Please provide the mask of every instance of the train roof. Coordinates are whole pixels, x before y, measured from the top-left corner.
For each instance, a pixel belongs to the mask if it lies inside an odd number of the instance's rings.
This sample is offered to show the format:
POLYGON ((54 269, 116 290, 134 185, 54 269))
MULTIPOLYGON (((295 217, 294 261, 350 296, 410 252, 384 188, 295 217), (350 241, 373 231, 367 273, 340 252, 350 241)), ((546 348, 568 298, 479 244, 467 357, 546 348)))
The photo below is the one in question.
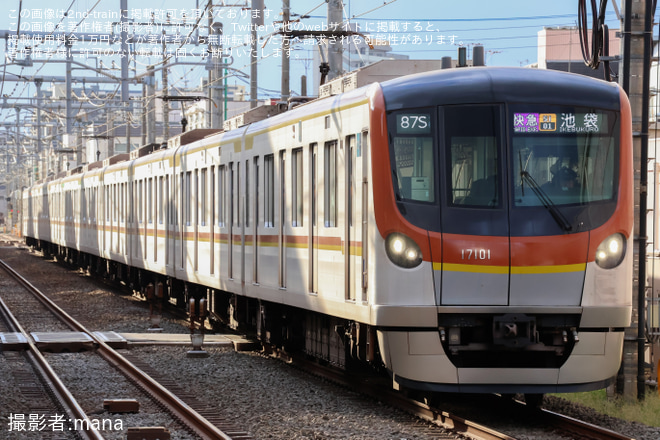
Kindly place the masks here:
POLYGON ((616 110, 620 107, 619 85, 577 74, 541 69, 494 67, 474 67, 442 70, 412 75, 391 80, 381 83, 384 94, 387 111, 403 108, 458 104, 506 102, 535 103, 589 107, 616 110))

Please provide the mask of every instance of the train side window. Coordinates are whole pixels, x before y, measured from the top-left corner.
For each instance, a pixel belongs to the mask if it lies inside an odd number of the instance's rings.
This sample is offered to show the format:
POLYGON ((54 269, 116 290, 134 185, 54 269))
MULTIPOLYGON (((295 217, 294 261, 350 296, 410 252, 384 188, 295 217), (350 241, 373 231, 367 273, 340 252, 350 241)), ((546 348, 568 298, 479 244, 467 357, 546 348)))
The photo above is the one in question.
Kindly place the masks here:
POLYGON ((260 213, 259 209, 259 205, 261 197, 260 190, 261 192, 259 175, 260 171, 259 162, 259 157, 257 156, 253 158, 254 189, 255 196, 254 205, 254 214, 253 212, 255 227, 258 227, 259 223, 259 217, 260 213))
POLYGON ((208 183, 207 176, 207 169, 205 168, 201 170, 201 181, 199 187, 200 192, 199 196, 201 204, 199 219, 199 224, 202 226, 206 226, 207 222, 207 187, 208 183))
POLYGON ((325 143, 324 150, 324 223, 325 227, 337 227, 337 141, 333 140, 325 143))
POLYGON ((118 184, 114 184, 113 187, 113 217, 113 221, 117 222, 118 218, 119 203, 118 198, 118 184))
POLYGON ((269 154, 264 157, 264 227, 270 228, 274 227, 275 210, 274 203, 274 187, 275 183, 274 170, 274 154, 269 154))
POLYGON ((245 163, 245 226, 248 227, 250 226, 250 219, 251 215, 250 204, 250 181, 251 175, 249 169, 249 160, 246 160, 245 163))
POLYGON ((185 175, 185 179, 184 192, 183 202, 185 207, 184 211, 185 217, 184 221, 186 226, 191 226, 192 216, 191 208, 192 200, 191 188, 192 186, 192 172, 188 171, 185 175))
POLYGON ((154 223, 153 222, 153 178, 149 178, 148 180, 147 187, 147 205, 146 207, 147 211, 147 222, 150 224, 154 223))
POLYGON ((200 170, 195 169, 193 173, 194 178, 193 182, 193 186, 191 190, 191 224, 201 224, 200 214, 201 214, 200 210, 202 202, 200 197, 201 193, 200 186, 200 170))
POLYGON ((241 205, 241 171, 240 162, 236 162, 235 176, 236 182, 235 180, 235 185, 236 191, 238 196, 234 198, 234 221, 233 225, 238 227, 241 223, 241 213, 240 209, 241 205))
POLYGON ((164 219, 164 208, 165 202, 163 189, 164 191, 164 177, 160 175, 158 182, 158 189, 157 193, 158 200, 157 204, 158 208, 158 223, 163 225, 164 219))
MULTIPOLYGON (((216 216, 215 202, 216 196, 216 168, 214 165, 210 167, 209 186, 209 226, 213 227, 215 226, 216 216)), ((212 269, 213 264, 210 268, 212 269)))
POLYGON ((217 207, 218 227, 225 227, 225 213, 226 211, 225 206, 226 202, 225 189, 225 181, 226 169, 225 165, 220 165, 218 172, 218 188, 217 207))
POLYGON ((135 211, 134 200, 135 200, 134 196, 135 186, 133 182, 129 182, 128 185, 128 192, 129 198, 128 196, 129 204, 129 222, 134 224, 135 220, 135 211))
POLYGON ((126 198, 127 200, 126 191, 126 183, 122 183, 121 186, 121 214, 120 219, 121 223, 124 223, 127 209, 126 208, 126 198))
POLYGON ((303 226, 303 148, 297 148, 292 151, 292 226, 297 227, 303 226))
POLYGON ((165 176, 164 191, 164 195, 165 215, 167 218, 168 224, 172 224, 175 222, 173 212, 172 206, 172 202, 170 199, 170 180, 169 175, 165 176))
POLYGON ((87 220, 87 190, 83 188, 81 195, 82 199, 81 206, 81 211, 82 220, 85 221, 87 220))

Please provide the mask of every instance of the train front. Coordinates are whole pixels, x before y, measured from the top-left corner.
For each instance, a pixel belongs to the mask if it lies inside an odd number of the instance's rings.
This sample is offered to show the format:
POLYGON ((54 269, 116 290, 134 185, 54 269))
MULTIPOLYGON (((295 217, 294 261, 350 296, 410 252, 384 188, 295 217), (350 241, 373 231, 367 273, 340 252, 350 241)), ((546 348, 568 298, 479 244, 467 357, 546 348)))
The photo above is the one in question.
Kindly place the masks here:
POLYGON ((398 386, 439 391, 524 393, 567 392, 606 387, 619 368, 625 329, 631 323, 632 283, 633 180, 631 119, 628 100, 616 85, 576 75, 532 69, 476 68, 434 72, 387 82, 374 89, 372 100, 372 165, 376 227, 373 313, 382 358, 398 386))

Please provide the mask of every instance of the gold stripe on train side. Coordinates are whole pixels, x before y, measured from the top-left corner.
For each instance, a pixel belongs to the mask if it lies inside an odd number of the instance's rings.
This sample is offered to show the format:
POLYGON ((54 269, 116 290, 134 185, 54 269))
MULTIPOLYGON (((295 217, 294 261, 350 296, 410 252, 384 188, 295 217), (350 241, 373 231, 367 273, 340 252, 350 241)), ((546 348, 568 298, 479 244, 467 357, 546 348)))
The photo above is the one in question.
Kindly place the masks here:
POLYGON ((458 264, 433 262, 433 269, 438 271, 442 270, 446 271, 455 272, 483 273, 496 274, 546 274, 559 273, 580 272, 586 270, 586 263, 573 264, 567 265, 533 266, 495 266, 458 264))

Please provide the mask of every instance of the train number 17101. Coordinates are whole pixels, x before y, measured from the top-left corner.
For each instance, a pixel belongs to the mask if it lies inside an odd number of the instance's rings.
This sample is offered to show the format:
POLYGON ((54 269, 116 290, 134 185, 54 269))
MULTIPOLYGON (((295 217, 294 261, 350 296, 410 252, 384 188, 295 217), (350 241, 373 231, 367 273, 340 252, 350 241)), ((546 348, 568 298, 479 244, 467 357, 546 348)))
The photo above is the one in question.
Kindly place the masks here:
POLYGON ((467 248, 469 249, 461 249, 461 260, 491 260, 491 249, 473 249, 467 248))

